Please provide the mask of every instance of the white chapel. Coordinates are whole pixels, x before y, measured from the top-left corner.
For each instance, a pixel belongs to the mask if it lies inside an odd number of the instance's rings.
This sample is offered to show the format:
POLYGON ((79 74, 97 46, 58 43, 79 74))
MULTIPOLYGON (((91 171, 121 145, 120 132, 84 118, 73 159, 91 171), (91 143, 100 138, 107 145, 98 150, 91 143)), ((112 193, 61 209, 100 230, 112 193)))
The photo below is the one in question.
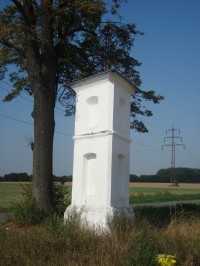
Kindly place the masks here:
POLYGON ((116 71, 110 70, 105 72, 83 79, 70 85, 75 92, 77 100, 76 105, 74 144, 73 182, 72 187, 72 198, 71 205, 66 209, 64 217, 66 221, 73 211, 79 211, 81 216, 81 220, 89 226, 107 228, 107 218, 112 217, 118 212, 122 211, 126 214, 132 213, 132 210, 129 206, 129 175, 130 153, 130 96, 138 91, 137 87, 126 79, 116 71))

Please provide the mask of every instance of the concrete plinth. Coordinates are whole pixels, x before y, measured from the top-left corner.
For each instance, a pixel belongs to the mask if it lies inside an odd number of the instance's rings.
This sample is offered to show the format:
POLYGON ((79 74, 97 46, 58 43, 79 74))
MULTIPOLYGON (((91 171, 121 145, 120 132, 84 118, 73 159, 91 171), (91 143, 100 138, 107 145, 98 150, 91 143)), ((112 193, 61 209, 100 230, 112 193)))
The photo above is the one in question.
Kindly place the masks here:
POLYGON ((109 221, 111 221, 116 217, 123 215, 128 218, 133 216, 133 211, 131 207, 116 208, 108 206, 108 207, 85 206, 82 205, 78 206, 70 205, 66 210, 64 216, 64 220, 66 221, 76 215, 80 218, 80 222, 82 225, 92 229, 109 231, 109 221))

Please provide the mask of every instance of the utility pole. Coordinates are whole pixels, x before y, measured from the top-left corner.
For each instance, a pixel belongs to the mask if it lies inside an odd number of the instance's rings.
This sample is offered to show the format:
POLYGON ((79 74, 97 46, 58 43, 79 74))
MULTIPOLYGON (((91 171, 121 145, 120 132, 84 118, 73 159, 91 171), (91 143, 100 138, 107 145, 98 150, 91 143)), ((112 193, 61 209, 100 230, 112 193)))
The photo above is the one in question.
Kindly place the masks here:
POLYGON ((171 143, 170 144, 166 144, 162 145, 162 150, 164 146, 170 146, 171 148, 171 183, 175 183, 176 182, 175 173, 175 150, 176 146, 183 146, 185 149, 185 145, 184 144, 176 143, 175 144, 175 139, 181 139, 181 143, 182 141, 182 137, 178 136, 175 136, 175 132, 178 131, 179 136, 180 135, 180 131, 179 129, 175 129, 172 125, 172 128, 168 130, 166 130, 166 134, 167 136, 168 132, 171 132, 171 136, 165 137, 164 138, 164 143, 166 139, 171 139, 171 143))

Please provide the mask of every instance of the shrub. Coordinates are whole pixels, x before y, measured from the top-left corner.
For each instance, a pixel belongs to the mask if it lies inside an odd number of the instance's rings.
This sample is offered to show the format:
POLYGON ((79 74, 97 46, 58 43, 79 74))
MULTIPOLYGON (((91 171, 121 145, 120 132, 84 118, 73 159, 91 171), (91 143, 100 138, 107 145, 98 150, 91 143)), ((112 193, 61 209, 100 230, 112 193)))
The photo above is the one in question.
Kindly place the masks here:
POLYGON ((156 253, 155 243, 153 241, 150 237, 145 229, 143 229, 137 233, 133 240, 132 247, 130 253, 130 257, 128 263, 128 265, 140 266, 149 265, 147 266, 152 266, 156 265, 155 259, 156 253))
POLYGON ((59 216, 55 213, 54 213, 48 217, 47 218, 44 224, 45 227, 47 231, 50 235, 51 236, 56 239, 59 238, 59 237, 62 233, 64 229, 63 226, 63 222, 59 216))
POLYGON ((23 191, 24 189, 23 196, 24 200, 18 203, 14 204, 14 215, 16 223, 20 225, 21 226, 29 225, 33 225, 37 224, 41 221, 42 217, 41 213, 36 202, 32 199, 32 195, 31 190, 32 192, 31 185, 29 184, 27 184, 23 186, 23 191))
MULTIPOLYGON (((32 198, 32 185, 30 184, 25 184, 27 185, 23 185, 23 199, 21 202, 14 204, 13 208, 14 210, 14 217, 16 221, 16 223, 20 225, 20 226, 33 225, 37 224, 43 221, 44 217, 39 208, 36 201, 32 198)), ((54 220, 55 223, 55 218, 56 216, 61 217, 63 217, 64 212, 70 201, 69 198, 70 198, 70 194, 68 189, 62 185, 53 184, 52 191, 53 202, 53 206, 52 210, 49 211, 49 218, 54 220)))
POLYGON ((64 184, 59 185, 55 183, 53 183, 53 213, 55 213, 60 217, 62 217, 66 208, 70 203, 70 193, 68 188, 63 185, 64 184))

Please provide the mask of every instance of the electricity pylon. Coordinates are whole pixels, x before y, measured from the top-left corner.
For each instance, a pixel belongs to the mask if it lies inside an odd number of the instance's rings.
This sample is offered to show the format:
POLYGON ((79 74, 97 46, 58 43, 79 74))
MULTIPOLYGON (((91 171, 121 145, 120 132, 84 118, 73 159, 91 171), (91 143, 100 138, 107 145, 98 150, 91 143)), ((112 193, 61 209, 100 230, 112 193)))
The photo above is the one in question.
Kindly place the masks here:
POLYGON ((175 132, 178 131, 180 136, 180 131, 179 129, 175 129, 172 125, 172 128, 168 130, 166 130, 166 134, 167 136, 168 132, 171 132, 171 136, 165 137, 164 139, 164 143, 166 139, 171 139, 171 143, 170 144, 166 144, 162 145, 162 150, 164 146, 170 146, 171 148, 171 183, 175 183, 176 182, 175 173, 175 150, 176 146, 183 146, 185 149, 185 145, 184 144, 176 143, 175 144, 175 139, 181 139, 181 143, 182 141, 182 137, 176 136, 175 137, 175 132))

